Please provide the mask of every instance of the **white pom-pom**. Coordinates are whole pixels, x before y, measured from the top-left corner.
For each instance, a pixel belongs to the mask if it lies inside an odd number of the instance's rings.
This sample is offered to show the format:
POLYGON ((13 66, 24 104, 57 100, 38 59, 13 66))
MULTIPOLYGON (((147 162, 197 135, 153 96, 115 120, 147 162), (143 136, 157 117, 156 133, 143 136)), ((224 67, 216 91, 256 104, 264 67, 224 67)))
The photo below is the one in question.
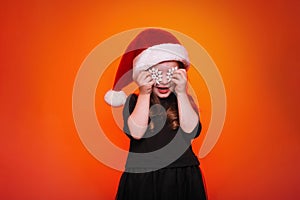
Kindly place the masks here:
POLYGON ((107 103, 112 106, 114 107, 118 107, 124 105, 127 97, 125 93, 122 91, 118 91, 110 90, 105 94, 104 98, 106 102, 107 103))

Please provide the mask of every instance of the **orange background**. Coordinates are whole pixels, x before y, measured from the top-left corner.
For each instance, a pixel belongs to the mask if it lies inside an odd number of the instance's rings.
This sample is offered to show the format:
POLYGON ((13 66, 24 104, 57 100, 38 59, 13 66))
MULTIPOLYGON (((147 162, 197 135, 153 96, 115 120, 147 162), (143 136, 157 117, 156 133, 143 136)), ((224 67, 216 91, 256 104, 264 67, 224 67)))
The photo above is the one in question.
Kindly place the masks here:
MULTIPOLYGON (((85 58, 94 47, 112 35, 132 28, 152 26, 173 29, 192 37, 206 49, 217 65, 223 78, 227 94, 227 117, 221 137, 212 152, 200 162, 206 181, 209 198, 213 200, 242 199, 299 199, 300 169, 299 149, 300 145, 299 126, 300 101, 299 88, 299 12, 300 6, 298 1, 274 1, 270 2, 229 0, 225 1, 146 1, 48 1, 12 1, 0 3, 1 29, 0 33, 1 47, 0 101, 1 105, 0 199, 113 199, 121 173, 102 164, 87 151, 79 139, 72 117, 72 90, 77 71, 85 58)), ((107 134, 114 142, 124 148, 128 145, 128 141, 117 128, 115 132, 107 134)), ((201 109, 203 109, 204 135, 209 121, 209 103, 205 100, 202 105, 199 99, 201 109)), ((199 149, 201 138, 195 144, 194 150, 199 149)), ((204 89, 204 99, 208 98, 204 89)), ((101 102, 96 106, 101 108, 101 102)))

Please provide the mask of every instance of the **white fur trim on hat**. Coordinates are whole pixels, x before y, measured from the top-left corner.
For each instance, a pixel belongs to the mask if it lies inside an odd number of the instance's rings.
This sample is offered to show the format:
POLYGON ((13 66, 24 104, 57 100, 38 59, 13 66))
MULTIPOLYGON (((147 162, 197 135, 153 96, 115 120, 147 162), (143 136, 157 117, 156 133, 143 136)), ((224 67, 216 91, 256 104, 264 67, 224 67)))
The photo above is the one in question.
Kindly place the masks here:
POLYGON ((112 106, 116 107, 124 105, 126 101, 127 95, 123 92, 125 91, 118 91, 110 90, 105 94, 104 98, 106 102, 107 103, 112 106))
POLYGON ((188 67, 190 63, 187 51, 183 46, 179 44, 165 43, 166 44, 161 44, 152 46, 148 48, 138 55, 133 61, 133 80, 136 80, 137 76, 138 75, 140 71, 149 69, 151 67, 161 62, 166 61, 181 61, 187 67, 188 67))

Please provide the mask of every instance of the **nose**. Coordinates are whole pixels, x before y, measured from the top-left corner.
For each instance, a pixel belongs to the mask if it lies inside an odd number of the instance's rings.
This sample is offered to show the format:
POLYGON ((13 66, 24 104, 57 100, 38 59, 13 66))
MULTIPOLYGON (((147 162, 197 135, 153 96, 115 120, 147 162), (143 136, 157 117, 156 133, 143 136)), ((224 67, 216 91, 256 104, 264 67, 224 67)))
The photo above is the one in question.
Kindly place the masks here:
POLYGON ((169 82, 167 77, 167 73, 165 72, 163 72, 162 77, 162 81, 159 83, 162 85, 167 85, 169 82))

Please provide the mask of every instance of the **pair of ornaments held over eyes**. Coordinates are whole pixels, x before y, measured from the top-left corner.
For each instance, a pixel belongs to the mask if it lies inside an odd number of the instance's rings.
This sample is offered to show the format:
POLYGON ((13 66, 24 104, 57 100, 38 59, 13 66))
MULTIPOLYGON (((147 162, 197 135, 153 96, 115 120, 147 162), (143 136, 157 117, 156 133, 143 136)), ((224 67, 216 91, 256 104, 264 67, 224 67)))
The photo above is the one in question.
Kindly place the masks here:
MULTIPOLYGON (((156 80, 155 81, 155 84, 159 85, 162 80, 162 76, 163 77, 162 71, 161 71, 154 67, 153 67, 148 70, 151 74, 152 79, 156 80)), ((173 75, 174 71, 175 71, 179 68, 177 67, 173 67, 170 69, 168 69, 166 76, 168 83, 172 80, 173 75)))

